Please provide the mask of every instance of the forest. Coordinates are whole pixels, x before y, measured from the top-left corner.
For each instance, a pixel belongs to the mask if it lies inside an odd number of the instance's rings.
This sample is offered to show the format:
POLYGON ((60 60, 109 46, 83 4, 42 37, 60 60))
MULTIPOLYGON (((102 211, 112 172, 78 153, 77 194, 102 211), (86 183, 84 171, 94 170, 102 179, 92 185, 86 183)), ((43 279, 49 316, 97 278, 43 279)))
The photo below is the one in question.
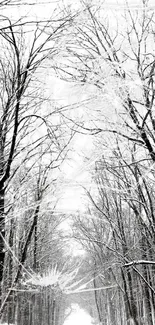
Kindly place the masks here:
POLYGON ((1 324, 20 325, 63 325, 71 312, 70 301, 76 302, 91 315, 94 325, 155 325, 155 128, 155 6, 153 0, 111 0, 57 0, 0 0, 0 7, 0 318, 1 324), (72 166, 73 173, 67 174, 66 170, 72 166), (85 175, 78 178, 77 173, 85 175), (72 193, 71 198, 66 196, 72 193))

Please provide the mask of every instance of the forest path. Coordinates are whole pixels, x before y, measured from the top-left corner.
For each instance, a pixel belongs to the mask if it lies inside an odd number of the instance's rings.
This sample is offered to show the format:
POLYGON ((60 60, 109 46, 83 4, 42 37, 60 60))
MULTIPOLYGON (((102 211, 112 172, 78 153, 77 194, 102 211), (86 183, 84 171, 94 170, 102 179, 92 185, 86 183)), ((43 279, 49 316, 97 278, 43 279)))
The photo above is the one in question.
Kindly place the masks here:
POLYGON ((90 292, 84 291, 86 292, 82 292, 69 294, 66 300, 65 320, 63 325, 91 325, 98 325, 98 313, 97 313, 95 301, 94 296, 94 292, 90 292))
POLYGON ((64 323, 64 325, 82 325, 90 325, 94 324, 93 318, 90 315, 85 309, 81 308, 78 304, 74 303, 72 303, 70 307, 69 307, 67 312, 69 313, 69 314, 66 319, 64 323))

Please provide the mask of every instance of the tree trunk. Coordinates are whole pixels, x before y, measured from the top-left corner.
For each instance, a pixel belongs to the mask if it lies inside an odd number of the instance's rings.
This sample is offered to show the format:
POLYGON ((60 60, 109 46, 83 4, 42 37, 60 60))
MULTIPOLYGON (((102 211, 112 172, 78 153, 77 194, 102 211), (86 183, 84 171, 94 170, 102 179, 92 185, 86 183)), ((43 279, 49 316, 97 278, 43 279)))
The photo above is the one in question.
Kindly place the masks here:
MULTIPOLYGON (((1 189, 0 187, 0 281, 2 284, 3 274, 3 270, 5 254, 5 247, 4 243, 5 233, 5 225, 4 208, 4 199, 5 191, 3 186, 1 189)), ((0 174, 1 176, 1 172, 0 174)))

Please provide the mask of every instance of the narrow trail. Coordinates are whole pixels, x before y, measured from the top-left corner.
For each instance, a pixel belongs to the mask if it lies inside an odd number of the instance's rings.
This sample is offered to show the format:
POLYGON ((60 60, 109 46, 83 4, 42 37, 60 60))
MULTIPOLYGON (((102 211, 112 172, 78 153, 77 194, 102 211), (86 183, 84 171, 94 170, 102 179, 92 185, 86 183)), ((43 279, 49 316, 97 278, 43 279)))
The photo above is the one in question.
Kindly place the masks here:
POLYGON ((94 295, 93 291, 89 292, 85 291, 87 292, 81 292, 77 293, 69 294, 67 299, 66 304, 65 320, 63 325, 91 325, 98 325, 99 321, 98 320, 98 316, 95 303, 94 295))
POLYGON ((68 307, 67 313, 69 313, 69 315, 66 319, 64 323, 64 325, 83 325, 90 325, 95 324, 94 320, 87 311, 81 308, 78 304, 72 303, 70 307, 69 309, 68 307))

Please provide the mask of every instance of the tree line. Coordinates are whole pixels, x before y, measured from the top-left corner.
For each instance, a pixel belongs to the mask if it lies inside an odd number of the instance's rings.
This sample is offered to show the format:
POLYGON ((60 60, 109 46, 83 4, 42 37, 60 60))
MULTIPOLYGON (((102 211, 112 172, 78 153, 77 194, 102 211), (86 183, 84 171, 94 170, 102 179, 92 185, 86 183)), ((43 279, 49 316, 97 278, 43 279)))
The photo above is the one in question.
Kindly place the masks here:
MULTIPOLYGON (((64 322, 60 316, 60 302, 62 298, 62 311, 65 305, 63 296, 68 283, 62 278, 64 258, 63 251, 64 239, 57 227, 66 216, 55 214, 55 201, 51 202, 55 195, 58 184, 59 168, 67 158, 67 154, 76 132, 89 134, 93 137, 98 157, 94 162, 92 180, 97 190, 86 190, 90 203, 84 216, 80 213, 73 216, 73 237, 82 244, 91 260, 89 271, 92 277, 96 306, 100 323, 104 325, 117 324, 153 325, 155 321, 155 304, 154 273, 155 269, 154 250, 154 233, 155 227, 154 204, 155 199, 154 186, 155 141, 154 86, 154 71, 155 67, 154 40, 155 33, 154 10, 149 1, 142 0, 134 7, 127 3, 115 7, 115 12, 111 11, 105 2, 79 1, 79 8, 67 5, 54 10, 50 19, 32 21, 27 17, 14 21, 8 16, 1 15, 0 26, 0 40, 1 44, 0 61, 1 76, 0 91, 1 112, 0 127, 0 253, 1 315, 3 320, 19 324, 33 324, 37 321, 43 324, 55 325, 64 322), (79 90, 78 104, 85 112, 85 121, 76 121, 70 113, 74 106, 65 108, 57 105, 45 93, 43 83, 43 75, 49 70, 58 77, 79 90), (89 99, 87 107, 80 99, 80 94, 83 90, 89 99), (59 269, 53 268, 50 274, 49 267, 55 263, 59 269), (51 278, 57 279, 51 285, 51 278)), ((63 274, 76 282, 71 264, 67 264, 63 274)), ((2 8, 13 5, 15 1, 1 1, 2 8)))

